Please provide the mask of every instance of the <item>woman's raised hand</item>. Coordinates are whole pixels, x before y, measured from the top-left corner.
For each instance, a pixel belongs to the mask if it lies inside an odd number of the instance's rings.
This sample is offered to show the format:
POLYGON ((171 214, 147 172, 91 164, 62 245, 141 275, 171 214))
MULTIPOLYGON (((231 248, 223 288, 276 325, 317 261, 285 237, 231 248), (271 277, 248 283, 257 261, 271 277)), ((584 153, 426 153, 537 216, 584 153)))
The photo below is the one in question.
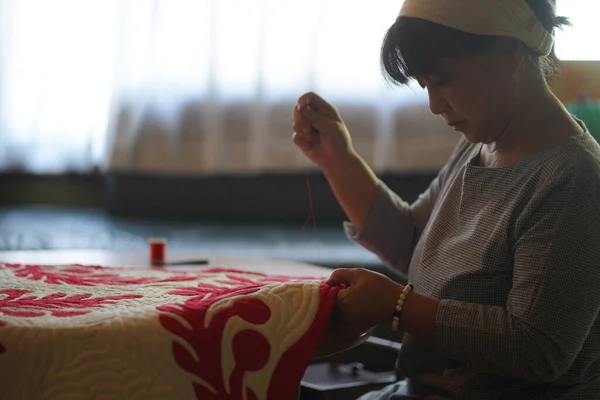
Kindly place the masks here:
POLYGON ((355 154, 348 130, 336 108, 314 93, 310 92, 303 95, 299 98, 293 112, 293 141, 307 157, 322 169, 335 164, 339 164, 355 154))

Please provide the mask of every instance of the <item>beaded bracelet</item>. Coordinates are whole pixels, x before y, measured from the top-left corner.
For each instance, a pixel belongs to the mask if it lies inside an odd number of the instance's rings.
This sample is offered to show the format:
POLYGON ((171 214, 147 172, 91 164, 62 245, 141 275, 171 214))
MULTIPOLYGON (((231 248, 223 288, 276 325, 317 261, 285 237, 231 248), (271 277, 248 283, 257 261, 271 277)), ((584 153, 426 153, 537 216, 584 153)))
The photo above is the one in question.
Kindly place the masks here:
POLYGON ((405 300, 410 292, 412 291, 414 287, 412 284, 407 284, 404 288, 397 302, 397 305, 394 312, 391 329, 393 332, 397 331, 403 308, 405 300))

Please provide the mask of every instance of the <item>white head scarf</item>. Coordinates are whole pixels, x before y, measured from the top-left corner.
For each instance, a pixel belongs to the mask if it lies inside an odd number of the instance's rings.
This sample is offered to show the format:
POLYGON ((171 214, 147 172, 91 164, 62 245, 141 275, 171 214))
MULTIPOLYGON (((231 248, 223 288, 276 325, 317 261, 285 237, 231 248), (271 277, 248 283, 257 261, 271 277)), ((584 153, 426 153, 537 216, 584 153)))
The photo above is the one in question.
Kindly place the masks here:
POLYGON ((400 16, 418 18, 473 34, 511 37, 520 40, 527 46, 541 55, 546 55, 550 54, 554 41, 552 34, 545 29, 525 0, 404 0, 400 16))

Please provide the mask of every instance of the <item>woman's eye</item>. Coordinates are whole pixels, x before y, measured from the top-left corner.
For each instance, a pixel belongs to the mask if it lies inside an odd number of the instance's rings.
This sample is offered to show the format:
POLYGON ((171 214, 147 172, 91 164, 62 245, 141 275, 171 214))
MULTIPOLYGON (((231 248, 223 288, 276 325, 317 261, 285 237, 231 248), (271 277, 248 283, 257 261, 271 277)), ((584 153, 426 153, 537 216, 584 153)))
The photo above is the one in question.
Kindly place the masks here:
POLYGON ((417 81, 420 87, 424 89, 428 87, 432 88, 435 87, 442 87, 450 83, 451 79, 449 77, 445 77, 443 78, 439 78, 435 80, 432 79, 427 82, 426 82, 419 80, 417 81))
POLYGON ((435 86, 441 87, 448 84, 450 82, 450 78, 444 78, 434 83, 435 86))

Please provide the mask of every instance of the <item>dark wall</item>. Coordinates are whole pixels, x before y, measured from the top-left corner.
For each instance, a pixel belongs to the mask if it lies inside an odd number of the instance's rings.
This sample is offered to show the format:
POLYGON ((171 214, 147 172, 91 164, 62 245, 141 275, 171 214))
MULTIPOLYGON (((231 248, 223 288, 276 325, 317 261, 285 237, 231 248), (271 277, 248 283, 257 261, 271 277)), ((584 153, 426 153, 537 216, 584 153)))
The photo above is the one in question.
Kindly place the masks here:
POLYGON ((35 175, 16 173, 0 174, 0 207, 37 204, 93 208, 102 208, 106 205, 105 192, 105 177, 99 174, 89 175, 35 175))
MULTIPOLYGON (((143 216, 158 215, 175 218, 186 217, 213 220, 256 221, 285 221, 306 219, 310 212, 310 203, 306 178, 304 174, 241 176, 175 177, 170 178, 121 174, 110 174, 107 178, 107 196, 109 209, 115 214, 143 216)), ((313 173, 309 177, 315 212, 316 220, 322 222, 344 220, 344 215, 324 177, 318 173, 313 173)), ((426 188, 436 173, 416 173, 414 174, 393 174, 381 176, 383 180, 407 200, 412 201, 426 188)))
MULTIPOLYGON (((0 175, 0 206, 31 204, 50 204, 71 206, 107 208, 112 214, 122 216, 229 221, 267 222, 293 221, 306 219, 310 211, 306 174, 274 174, 250 176, 175 176, 110 173, 106 175, 78 176, 54 176, 0 175)), ((344 215, 326 181, 320 173, 312 173, 309 177, 313 197, 316 220, 320 222, 337 222, 344 220, 344 215)), ((429 184, 435 176, 435 172, 419 173, 383 174, 381 179, 406 200, 413 201, 429 184)))

